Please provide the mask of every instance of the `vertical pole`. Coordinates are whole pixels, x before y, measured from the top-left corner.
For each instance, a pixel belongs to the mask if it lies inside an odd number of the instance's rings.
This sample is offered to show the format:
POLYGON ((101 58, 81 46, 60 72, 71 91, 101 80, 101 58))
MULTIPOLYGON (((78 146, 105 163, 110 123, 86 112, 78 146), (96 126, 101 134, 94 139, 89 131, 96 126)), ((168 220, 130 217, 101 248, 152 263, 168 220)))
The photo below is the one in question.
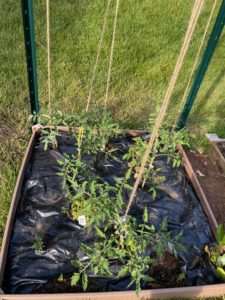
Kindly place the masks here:
POLYGON ((177 130, 182 129, 185 125, 186 123, 200 87, 203 80, 208 67, 212 57, 215 49, 217 45, 222 32, 223 28, 225 24, 225 0, 222 0, 222 3, 217 17, 213 28, 204 53, 202 59, 195 76, 194 81, 189 94, 186 102, 177 125, 177 130))
POLYGON ((31 111, 33 115, 39 113, 39 103, 38 94, 37 71, 36 57, 35 40, 34 26, 33 9, 33 1, 31 0, 21 0, 22 8, 23 25, 24 31, 24 36, 26 55, 27 66, 28 80, 30 100, 31 111))

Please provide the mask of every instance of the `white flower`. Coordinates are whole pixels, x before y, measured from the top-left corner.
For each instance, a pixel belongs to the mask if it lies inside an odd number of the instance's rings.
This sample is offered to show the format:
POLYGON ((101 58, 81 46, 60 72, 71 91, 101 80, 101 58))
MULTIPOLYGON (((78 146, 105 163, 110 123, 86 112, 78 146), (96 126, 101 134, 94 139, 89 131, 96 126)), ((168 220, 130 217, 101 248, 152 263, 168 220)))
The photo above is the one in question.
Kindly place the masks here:
POLYGON ((85 215, 82 215, 78 216, 78 221, 79 225, 84 226, 86 225, 86 219, 85 215))

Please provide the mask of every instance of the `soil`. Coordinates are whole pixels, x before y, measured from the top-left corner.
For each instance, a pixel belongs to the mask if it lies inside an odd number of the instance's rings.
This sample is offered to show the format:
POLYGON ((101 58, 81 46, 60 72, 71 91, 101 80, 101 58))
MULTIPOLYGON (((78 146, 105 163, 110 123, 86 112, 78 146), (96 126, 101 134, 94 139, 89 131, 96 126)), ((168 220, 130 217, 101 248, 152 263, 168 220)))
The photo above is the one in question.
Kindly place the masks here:
MULTIPOLYGON (((64 280, 59 280, 58 278, 52 279, 35 291, 32 293, 39 294, 43 294, 48 293, 46 294, 57 293, 84 293, 81 282, 80 282, 74 287, 71 286, 71 280, 72 274, 64 274, 63 279, 64 280)), ((89 277, 88 287, 86 291, 87 292, 100 292, 103 290, 98 289, 95 284, 94 279, 90 278, 89 277)))
POLYGON ((213 212, 218 223, 219 224, 223 224, 224 228, 225 226, 225 174, 221 171, 213 160, 210 154, 199 154, 198 152, 191 150, 186 150, 186 153, 190 161, 196 175, 207 198, 213 212))
MULTIPOLYGON (((171 286, 176 287, 184 286, 184 278, 181 277, 181 268, 182 266, 179 260, 167 252, 165 252, 159 264, 152 265, 150 275, 155 279, 145 288, 149 288, 153 289, 171 287, 171 286)), ((67 274, 63 276, 63 280, 55 279, 50 280, 44 285, 35 291, 33 292, 37 294, 52 293, 83 293, 82 285, 80 281, 77 286, 71 288, 71 282, 70 277, 71 279, 72 274, 67 274)), ((89 277, 88 290, 87 288, 86 292, 102 292, 102 290, 98 288, 95 283, 95 279, 89 277)))
POLYGON ((218 143, 217 145, 220 150, 220 151, 225 159, 225 143, 218 143))
POLYGON ((174 287, 184 286, 184 278, 182 278, 181 268, 182 266, 179 260, 175 257, 166 252, 163 256, 161 260, 160 264, 156 264, 152 265, 151 271, 152 271, 151 275, 155 280, 155 282, 152 282, 148 288, 164 288, 173 286, 174 287))

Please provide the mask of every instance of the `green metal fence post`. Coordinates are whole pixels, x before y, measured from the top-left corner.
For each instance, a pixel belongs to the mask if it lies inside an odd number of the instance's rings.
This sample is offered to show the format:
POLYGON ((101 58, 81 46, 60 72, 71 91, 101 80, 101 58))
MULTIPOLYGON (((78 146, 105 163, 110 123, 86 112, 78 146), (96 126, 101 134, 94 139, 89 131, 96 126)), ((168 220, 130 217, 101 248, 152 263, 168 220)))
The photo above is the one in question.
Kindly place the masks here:
POLYGON ((32 114, 39 113, 39 103, 38 94, 37 71, 36 57, 35 40, 34 26, 33 7, 33 1, 31 0, 21 0, 22 8, 23 25, 24 31, 25 48, 26 52, 27 68, 28 78, 29 90, 31 110, 32 114))
POLYGON ((225 0, 223 0, 217 17, 213 28, 204 53, 193 82, 192 87, 189 94, 186 102, 177 125, 177 129, 180 129, 184 127, 186 123, 191 110, 202 82, 203 80, 211 59, 220 37, 224 26, 225 24, 225 0))

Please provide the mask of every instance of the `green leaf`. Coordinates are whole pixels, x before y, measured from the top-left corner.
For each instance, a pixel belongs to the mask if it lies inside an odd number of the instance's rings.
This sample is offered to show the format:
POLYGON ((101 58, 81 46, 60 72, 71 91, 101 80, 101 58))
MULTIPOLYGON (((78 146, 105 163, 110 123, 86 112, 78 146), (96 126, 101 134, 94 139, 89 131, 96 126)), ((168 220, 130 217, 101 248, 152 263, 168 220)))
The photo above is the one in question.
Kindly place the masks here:
POLYGON ((181 272, 178 277, 178 281, 183 281, 185 278, 185 273, 181 272))
POLYGON ((222 240, 222 245, 224 245, 225 247, 225 234, 222 240))
POLYGON ((123 199, 121 194, 120 191, 117 195, 117 202, 120 208, 123 204, 123 199))
POLYGON ((80 274, 78 273, 74 273, 72 277, 71 278, 71 286, 76 286, 80 278, 80 274))
POLYGON ((101 238, 106 238, 106 234, 105 236, 104 232, 102 232, 99 228, 95 226, 96 234, 101 238))
POLYGON ((132 190, 132 186, 130 186, 130 185, 125 183, 124 186, 127 190, 132 190))
POLYGON ((85 190, 86 189, 87 181, 84 181, 82 184, 82 189, 85 190))
POLYGON ((93 248, 83 243, 80 243, 81 248, 86 251, 88 252, 92 252, 93 248))
POLYGON ((151 282, 155 280, 150 276, 146 275, 144 275, 143 278, 143 280, 147 282, 151 282))
POLYGON ((225 254, 223 254, 223 255, 218 257, 217 260, 217 264, 223 267, 225 266, 225 254))
POLYGON ((72 265, 76 267, 82 267, 82 263, 77 259, 73 259, 75 260, 71 260, 72 265))
POLYGON ((49 131, 44 129, 43 130, 42 128, 41 133, 46 134, 48 135, 49 133, 49 131))
POLYGON ((135 293, 136 291, 137 296, 139 296, 139 294, 141 291, 140 283, 136 283, 136 288, 135 293))
POLYGON ((177 241, 182 237, 183 233, 182 229, 174 238, 175 241, 177 241))
POLYGON ((173 165, 172 165, 174 169, 177 165, 177 161, 175 159, 173 162, 173 165))
POLYGON ((225 235, 225 233, 223 229, 223 225, 221 224, 219 224, 217 228, 216 235, 216 237, 219 242, 222 241, 225 235))
POLYGON ((167 223, 167 218, 166 216, 163 220, 163 222, 162 222, 160 227, 162 231, 167 231, 167 225, 168 221, 167 223))
POLYGON ((217 261, 217 255, 211 255, 210 260, 214 263, 218 262, 217 261))
POLYGON ((131 176, 132 172, 132 168, 129 168, 126 173, 125 175, 125 179, 128 180, 131 176))
POLYGON ((124 266, 126 267, 122 267, 119 272, 118 275, 120 277, 124 277, 128 274, 129 270, 128 266, 124 266))
POLYGON ((65 175, 64 172, 59 172, 55 174, 59 176, 64 176, 65 175))
POLYGON ((144 228, 148 230, 149 230, 149 231, 154 233, 155 231, 155 226, 153 225, 149 226, 145 224, 144 223, 144 228))
POLYGON ((95 181, 92 181, 90 185, 90 188, 91 194, 95 194, 95 181))
POLYGON ((48 147, 48 141, 44 141, 44 151, 47 151, 48 147))
POLYGON ((134 277, 134 280, 133 278, 127 286, 128 287, 132 286, 136 281, 134 277))
POLYGON ((144 209, 143 217, 143 221, 146 223, 148 223, 148 211, 146 206, 144 209))
POLYGON ((88 277, 86 273, 83 273, 82 278, 82 286, 84 291, 86 291, 88 284, 88 277))
POLYGON ((102 262, 102 267, 107 274, 111 274, 109 267, 109 263, 107 259, 104 259, 102 262))
POLYGON ((64 282, 64 278, 63 274, 60 274, 58 278, 57 279, 58 282, 64 282))
POLYGON ((153 187, 152 187, 148 190, 152 193, 152 197, 154 201, 155 200, 157 193, 155 188, 153 187))
POLYGON ((65 162, 62 160, 57 160, 57 163, 60 165, 64 165, 65 162))
POLYGON ((181 160, 178 160, 177 163, 177 167, 180 167, 181 163, 181 160))
POLYGON ((224 281, 225 281, 225 271, 222 269, 224 268, 218 267, 216 270, 218 276, 224 281))
POLYGON ((93 269, 94 275, 98 274, 99 271, 98 266, 95 266, 93 269))
POLYGON ((159 243, 154 246, 154 250, 156 253, 157 259, 160 260, 162 255, 164 251, 164 250, 159 243))
POLYGON ((187 253, 187 248, 185 247, 186 246, 180 243, 176 243, 175 245, 175 249, 176 248, 186 253, 187 253))
POLYGON ((80 199, 82 196, 83 198, 83 192, 78 192, 73 198, 73 200, 80 199))

